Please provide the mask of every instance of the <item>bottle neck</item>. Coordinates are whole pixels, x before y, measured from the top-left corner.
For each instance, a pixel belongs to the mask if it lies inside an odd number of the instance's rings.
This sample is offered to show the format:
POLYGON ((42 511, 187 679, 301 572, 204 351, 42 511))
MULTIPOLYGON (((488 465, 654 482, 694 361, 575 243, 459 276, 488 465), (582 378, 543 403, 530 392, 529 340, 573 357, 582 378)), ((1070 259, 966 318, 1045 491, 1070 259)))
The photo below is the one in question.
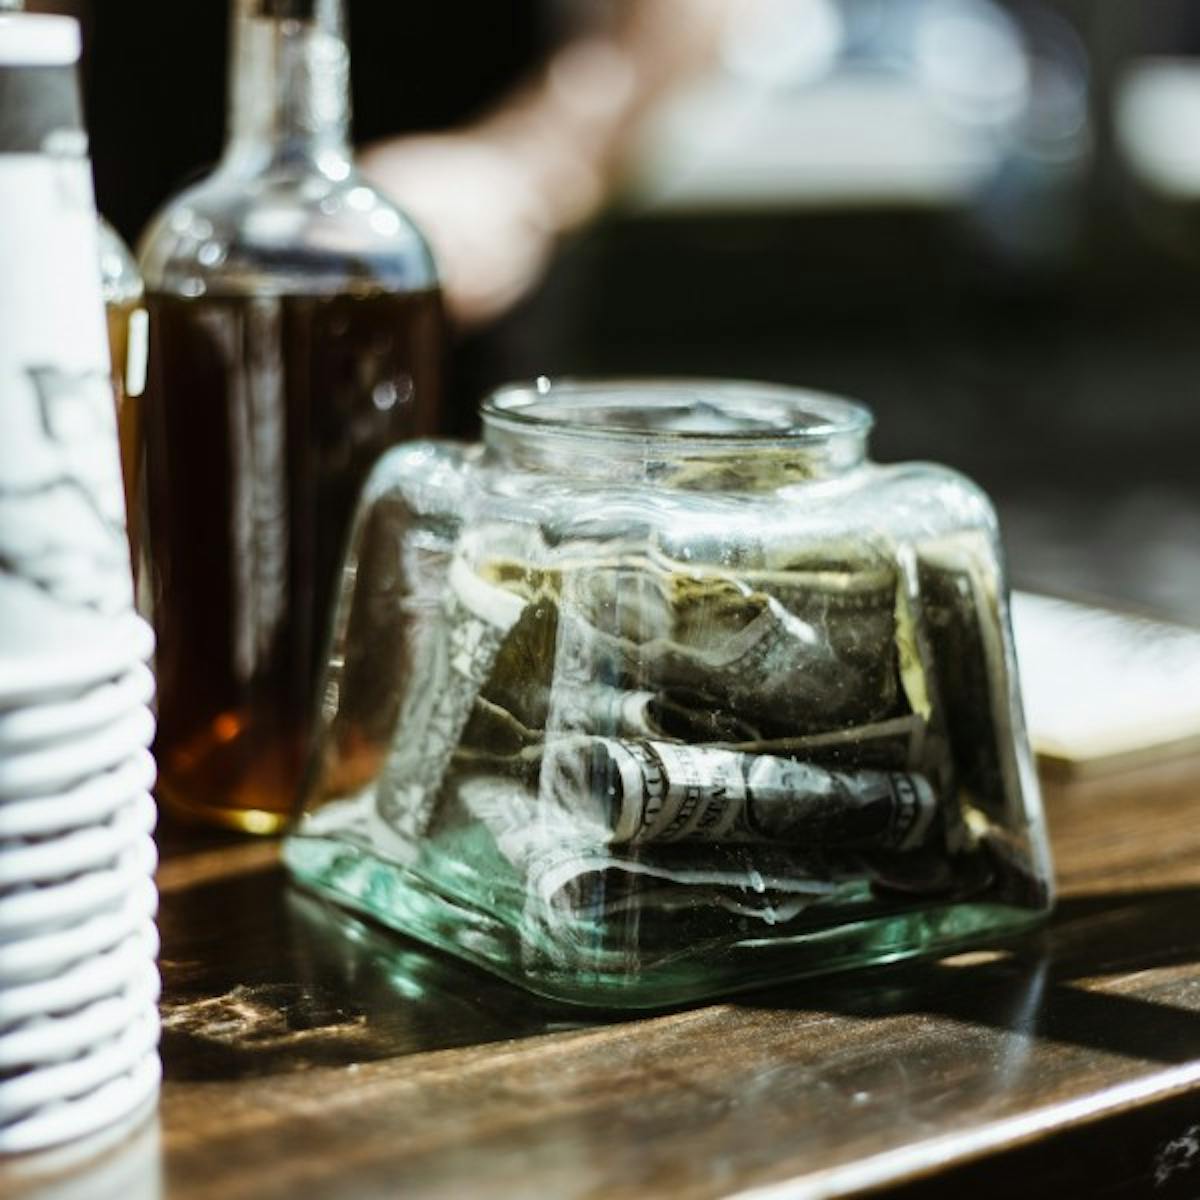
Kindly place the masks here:
POLYGON ((351 157, 350 138, 349 52, 346 37, 345 0, 232 0, 232 23, 228 136, 222 163, 223 170, 249 175, 281 171, 303 173, 314 171, 339 181, 350 174, 351 157))

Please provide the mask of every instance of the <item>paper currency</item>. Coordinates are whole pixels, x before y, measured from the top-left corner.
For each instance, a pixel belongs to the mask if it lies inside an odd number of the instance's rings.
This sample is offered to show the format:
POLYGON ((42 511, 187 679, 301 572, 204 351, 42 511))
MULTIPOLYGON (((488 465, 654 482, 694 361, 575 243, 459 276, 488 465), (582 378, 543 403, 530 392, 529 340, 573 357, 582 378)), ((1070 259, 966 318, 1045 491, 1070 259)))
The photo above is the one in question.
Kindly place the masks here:
POLYGON ((933 849, 904 854, 884 852, 825 852, 783 845, 694 843, 606 845, 603 827, 545 806, 535 787, 505 777, 470 775, 459 779, 454 790, 463 812, 488 831, 518 880, 518 907, 525 953, 570 970, 586 962, 588 970, 628 970, 639 954, 671 957, 710 938, 717 943, 820 923, 819 909, 843 907, 860 916, 915 897, 947 895, 963 884, 977 888, 987 883, 988 860, 978 855, 958 869, 933 849))
POLYGON ((869 770, 833 771, 788 758, 688 745, 597 738, 559 742, 548 751, 542 770, 559 792, 604 796, 608 805, 608 841, 617 845, 685 841, 802 846, 816 850, 840 848, 882 848, 904 852, 921 845, 929 829, 937 800, 927 780, 915 774, 869 770))
MULTIPOLYGON (((960 742, 978 732, 952 710, 960 702, 978 707, 980 686, 992 699, 970 721, 995 721, 996 658, 984 632, 969 636, 957 627, 989 618, 957 543, 924 557, 904 546, 853 554, 828 546, 771 569, 692 567, 643 546, 630 550, 616 540, 585 551, 579 543, 491 546, 479 530, 461 540, 445 578, 441 602, 416 629, 413 680, 376 798, 377 819, 412 844, 455 821, 473 821, 490 832, 501 855, 525 882, 529 914, 551 940, 569 926, 586 940, 588 921, 687 912, 690 920, 797 921, 812 907, 844 898, 950 894, 986 885, 991 860, 964 831, 958 798, 960 742), (965 665, 945 660, 966 652, 965 665)), ((986 748, 966 769, 985 797, 1005 788, 986 748)))
POLYGON ((942 698, 948 735, 960 781, 982 811, 1006 825, 1020 824, 1022 792, 1010 713, 1020 710, 1014 692, 1012 648, 1005 645, 995 573, 990 567, 991 551, 979 533, 945 537, 921 547, 917 564, 925 621, 936 667, 933 675, 942 698))
POLYGON ((716 709, 693 707, 664 693, 625 690, 600 684, 563 685, 551 727, 556 731, 573 731, 624 737, 645 737, 665 741, 706 743, 751 741, 760 736, 756 728, 735 715, 716 709))
POLYGON ((461 779, 456 792, 465 809, 491 831, 502 854, 528 882, 530 909, 542 909, 537 920, 553 919, 550 913, 571 921, 635 910, 643 904, 676 910, 717 905, 723 911, 775 923, 787 920, 815 901, 834 895, 845 882, 862 878, 862 868, 842 866, 786 848, 755 846, 651 847, 623 848, 606 846, 604 830, 585 821, 562 819, 561 814, 544 808, 535 789, 508 778, 480 775, 461 779))
POLYGON ((642 557, 616 567, 586 568, 564 572, 560 580, 562 638, 583 648, 588 676, 612 681, 631 690, 664 690, 676 696, 689 696, 755 724, 765 721, 798 732, 813 732, 889 716, 897 709, 898 691, 895 658, 895 570, 872 563, 855 570, 842 564, 793 572, 687 570, 642 557))
POLYGON ((400 734, 395 740, 376 792, 379 815, 397 830, 413 838, 422 835, 433 816, 437 795, 483 684, 489 678, 508 633, 517 625, 525 606, 520 599, 504 589, 486 585, 460 555, 450 565, 440 620, 421 630, 412 680, 399 720, 400 734))

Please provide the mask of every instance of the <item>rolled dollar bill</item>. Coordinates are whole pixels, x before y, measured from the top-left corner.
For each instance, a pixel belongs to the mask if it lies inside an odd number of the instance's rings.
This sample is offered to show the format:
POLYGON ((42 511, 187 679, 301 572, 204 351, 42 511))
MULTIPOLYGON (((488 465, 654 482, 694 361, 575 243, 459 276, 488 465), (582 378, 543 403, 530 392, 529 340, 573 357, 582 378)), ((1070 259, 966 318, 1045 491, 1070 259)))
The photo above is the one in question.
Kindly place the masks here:
POLYGON ((590 683, 563 688, 553 708, 555 732, 585 732, 603 736, 644 737, 662 741, 702 742, 751 741, 758 736, 757 729, 734 714, 715 709, 706 709, 679 701, 668 695, 644 690, 625 690, 600 683, 590 683))
POLYGON ((487 773, 462 776, 451 786, 458 803, 490 832, 511 873, 497 866, 489 895, 504 895, 502 879, 511 874, 510 902, 521 915, 523 935, 530 950, 564 966, 619 970, 628 965, 630 920, 636 920, 639 954, 677 955, 680 939, 745 937, 804 922, 817 926, 838 920, 837 912, 873 912, 877 886, 889 892, 939 895, 974 879, 971 870, 987 864, 950 863, 934 848, 903 854, 885 850, 864 851, 750 843, 666 843, 619 846, 611 844, 611 828, 580 813, 546 806, 535 785, 487 773))
MULTIPOLYGON (((625 692, 595 684, 594 690, 574 689, 556 711, 549 738, 561 771, 563 735, 694 743, 754 755, 794 759, 833 770, 917 773, 928 779, 939 797, 953 795, 952 788, 935 784, 929 769, 946 751, 940 746, 933 755, 926 752, 926 723, 915 714, 863 726, 854 726, 823 734, 792 738, 736 740, 740 724, 731 714, 686 708, 663 696, 647 692, 625 692)), ((528 729, 504 710, 479 697, 456 758, 468 769, 486 769, 530 780, 540 772, 547 732, 528 729)), ((578 811, 578 797, 562 793, 572 811, 578 811)))
POLYGON ((822 848, 910 850, 923 844, 938 804, 930 783, 917 773, 873 770, 835 771, 786 758, 706 747, 656 742, 601 738, 565 742, 548 750, 542 773, 551 772, 553 792, 574 791, 605 800, 611 845, 684 841, 762 843, 822 848))
POLYGON ((813 903, 829 899, 865 877, 858 860, 842 860, 789 847, 735 845, 641 846, 624 850, 608 845, 610 831, 580 815, 544 806, 535 788, 506 777, 483 774, 464 777, 453 787, 460 803, 490 831, 502 856, 519 874, 525 887, 524 902, 530 922, 553 927, 550 945, 575 946, 592 960, 605 921, 621 913, 651 909, 674 913, 711 909, 777 924, 789 920, 813 903))

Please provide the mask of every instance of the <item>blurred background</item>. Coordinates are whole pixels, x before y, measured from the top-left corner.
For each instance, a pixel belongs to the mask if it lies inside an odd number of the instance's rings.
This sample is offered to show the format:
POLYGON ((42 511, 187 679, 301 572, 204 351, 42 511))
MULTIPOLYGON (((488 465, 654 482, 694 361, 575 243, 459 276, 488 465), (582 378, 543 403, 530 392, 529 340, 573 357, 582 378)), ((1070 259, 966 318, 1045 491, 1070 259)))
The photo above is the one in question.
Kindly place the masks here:
MULTIPOLYGON (((750 377, 811 385, 867 401, 877 413, 876 457, 940 459, 974 476, 998 501, 1017 585, 1110 600, 1200 622, 1200 57, 1200 8, 1185 0, 549 0, 404 4, 350 0, 357 140, 377 147, 367 162, 433 235, 460 323, 454 358, 457 428, 468 433, 476 399, 498 381, 541 374, 688 374, 750 377)), ((227 18, 221 0, 91 0, 87 86, 100 207, 132 243, 158 203, 218 157, 223 125, 227 18)))

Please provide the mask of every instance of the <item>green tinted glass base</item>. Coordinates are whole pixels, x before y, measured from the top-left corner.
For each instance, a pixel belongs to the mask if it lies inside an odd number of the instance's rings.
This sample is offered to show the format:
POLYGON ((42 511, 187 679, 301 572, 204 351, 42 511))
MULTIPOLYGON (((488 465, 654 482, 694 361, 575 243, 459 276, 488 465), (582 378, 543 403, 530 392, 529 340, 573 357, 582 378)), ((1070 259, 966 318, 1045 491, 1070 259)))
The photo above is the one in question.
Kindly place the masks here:
POLYGON ((569 948, 547 936, 544 925, 527 917, 520 879, 490 873, 484 886, 458 847, 454 855, 436 855, 431 848, 411 870, 381 858, 362 847, 333 838, 293 837, 285 845, 284 859, 299 882, 404 934, 477 965, 532 992, 557 1001, 597 1008, 658 1008, 758 988, 785 981, 993 943, 1031 929, 1045 918, 1046 912, 987 901, 920 903, 884 911, 865 894, 846 893, 835 907, 821 905, 806 921, 745 931, 732 919, 726 931, 708 929, 704 938, 691 935, 681 916, 652 931, 627 920, 571 929, 569 948))

